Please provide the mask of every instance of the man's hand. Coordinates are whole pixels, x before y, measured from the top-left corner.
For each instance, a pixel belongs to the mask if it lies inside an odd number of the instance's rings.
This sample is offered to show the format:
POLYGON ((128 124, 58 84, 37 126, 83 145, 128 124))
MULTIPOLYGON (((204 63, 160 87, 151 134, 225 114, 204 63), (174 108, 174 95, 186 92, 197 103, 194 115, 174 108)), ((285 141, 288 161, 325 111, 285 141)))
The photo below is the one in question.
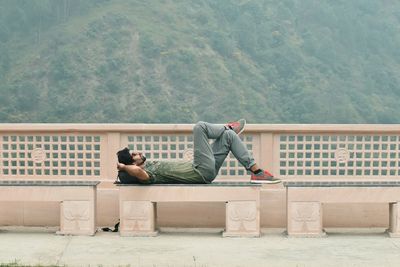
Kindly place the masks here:
POLYGON ((142 181, 146 181, 150 178, 147 172, 143 169, 143 165, 139 166, 133 165, 126 165, 121 163, 117 163, 117 169, 120 171, 124 171, 128 173, 129 175, 134 176, 140 180, 142 181))
POLYGON ((123 171, 125 168, 125 164, 117 162, 117 168, 119 171, 123 171))

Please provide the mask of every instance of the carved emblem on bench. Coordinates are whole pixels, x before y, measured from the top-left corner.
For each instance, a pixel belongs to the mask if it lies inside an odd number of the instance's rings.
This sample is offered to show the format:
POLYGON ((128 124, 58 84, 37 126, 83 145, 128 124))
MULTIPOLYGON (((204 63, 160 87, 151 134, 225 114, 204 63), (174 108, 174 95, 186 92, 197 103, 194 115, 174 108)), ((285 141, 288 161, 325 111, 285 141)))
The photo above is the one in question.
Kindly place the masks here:
POLYGON ((90 227, 89 223, 90 219, 90 205, 89 201, 64 201, 62 204, 62 217, 64 226, 64 230, 76 230, 76 231, 89 229, 90 227))
POLYGON ((149 231, 153 230, 154 222, 154 212, 153 203, 146 201, 123 201, 123 212, 124 216, 123 217, 124 221, 125 229, 131 231, 149 231))
POLYGON ((257 210, 256 203, 251 201, 245 201, 241 202, 237 201, 227 202, 227 229, 232 232, 236 231, 240 232, 257 231, 257 210))
POLYGON ((291 202, 292 221, 292 225, 293 229, 297 232, 314 232, 320 230, 320 204, 317 202, 291 202))

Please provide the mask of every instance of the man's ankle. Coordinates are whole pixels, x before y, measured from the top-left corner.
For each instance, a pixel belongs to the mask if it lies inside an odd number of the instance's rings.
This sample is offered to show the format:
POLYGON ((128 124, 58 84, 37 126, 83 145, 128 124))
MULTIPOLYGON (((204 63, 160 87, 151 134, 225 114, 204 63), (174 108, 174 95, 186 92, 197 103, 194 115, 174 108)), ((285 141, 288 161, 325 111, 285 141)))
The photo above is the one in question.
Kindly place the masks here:
POLYGON ((264 171, 262 169, 258 169, 253 171, 254 174, 258 174, 264 171))

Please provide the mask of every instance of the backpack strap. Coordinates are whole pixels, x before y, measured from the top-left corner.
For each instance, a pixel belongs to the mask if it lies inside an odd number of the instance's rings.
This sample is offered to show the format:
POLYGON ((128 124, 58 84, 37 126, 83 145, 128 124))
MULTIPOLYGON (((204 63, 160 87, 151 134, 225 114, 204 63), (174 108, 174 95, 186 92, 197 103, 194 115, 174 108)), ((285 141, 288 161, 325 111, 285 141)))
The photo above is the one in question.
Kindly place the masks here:
POLYGON ((103 230, 101 231, 110 232, 118 232, 119 230, 120 221, 119 221, 114 225, 114 229, 112 229, 108 227, 100 228, 103 230))

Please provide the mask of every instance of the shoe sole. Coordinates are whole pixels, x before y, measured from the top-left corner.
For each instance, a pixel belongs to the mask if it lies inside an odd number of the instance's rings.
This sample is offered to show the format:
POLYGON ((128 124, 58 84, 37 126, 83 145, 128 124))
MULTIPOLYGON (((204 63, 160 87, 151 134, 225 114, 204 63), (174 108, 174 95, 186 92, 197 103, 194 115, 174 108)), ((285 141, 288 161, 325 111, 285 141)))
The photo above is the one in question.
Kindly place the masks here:
POLYGON ((250 183, 261 184, 263 183, 268 184, 275 184, 283 182, 279 180, 280 181, 250 181, 250 183))
POLYGON ((240 129, 242 130, 238 132, 237 135, 241 134, 244 130, 247 122, 246 121, 244 118, 244 124, 242 129, 240 129))

